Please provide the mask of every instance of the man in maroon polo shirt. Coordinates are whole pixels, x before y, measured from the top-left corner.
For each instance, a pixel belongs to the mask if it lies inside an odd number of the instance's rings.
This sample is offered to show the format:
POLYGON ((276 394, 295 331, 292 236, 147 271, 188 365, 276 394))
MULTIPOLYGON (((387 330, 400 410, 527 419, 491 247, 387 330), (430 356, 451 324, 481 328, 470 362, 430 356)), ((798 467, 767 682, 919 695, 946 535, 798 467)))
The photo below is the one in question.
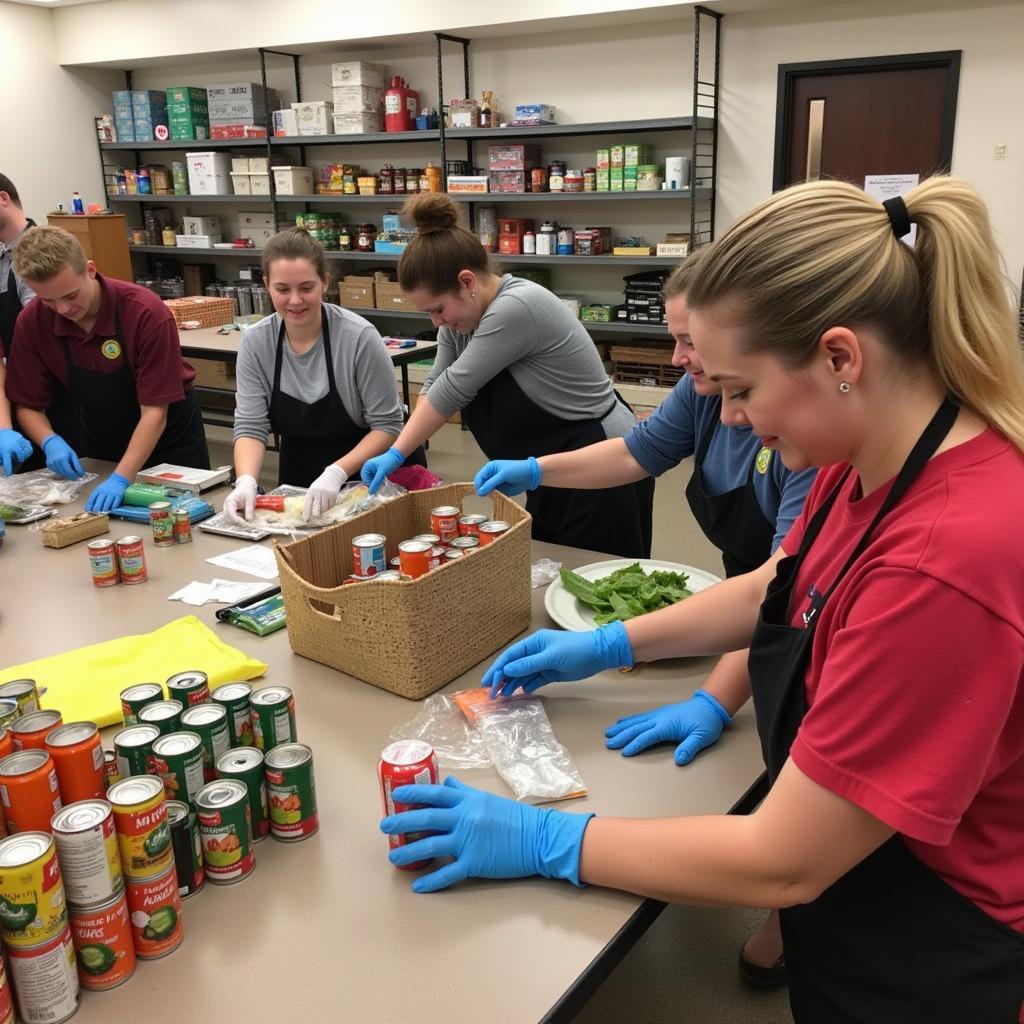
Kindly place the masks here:
POLYGON ((82 408, 83 456, 117 462, 115 471, 91 493, 85 508, 104 512, 121 505, 126 488, 143 467, 156 461, 209 469, 209 459, 197 396, 191 389, 195 371, 182 360, 175 321, 161 300, 148 290, 134 284, 100 276, 74 236, 61 229, 45 227, 26 230, 13 254, 15 273, 29 284, 38 297, 17 318, 6 382, 7 398, 16 405, 19 425, 44 451, 49 468, 70 480, 84 475, 77 453, 53 428, 45 412, 57 384, 66 389, 82 408))

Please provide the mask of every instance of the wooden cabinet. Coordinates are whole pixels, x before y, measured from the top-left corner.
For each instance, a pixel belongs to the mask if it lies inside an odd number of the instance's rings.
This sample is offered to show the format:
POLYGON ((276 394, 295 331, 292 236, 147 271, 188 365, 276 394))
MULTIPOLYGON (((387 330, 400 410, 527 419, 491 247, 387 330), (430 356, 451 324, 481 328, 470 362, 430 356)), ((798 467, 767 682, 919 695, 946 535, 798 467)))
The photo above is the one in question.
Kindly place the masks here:
POLYGON ((50 214, 47 218, 49 226, 62 228, 72 233, 82 245, 88 259, 95 261, 97 269, 103 275, 128 281, 134 280, 126 232, 125 215, 70 215, 50 214))

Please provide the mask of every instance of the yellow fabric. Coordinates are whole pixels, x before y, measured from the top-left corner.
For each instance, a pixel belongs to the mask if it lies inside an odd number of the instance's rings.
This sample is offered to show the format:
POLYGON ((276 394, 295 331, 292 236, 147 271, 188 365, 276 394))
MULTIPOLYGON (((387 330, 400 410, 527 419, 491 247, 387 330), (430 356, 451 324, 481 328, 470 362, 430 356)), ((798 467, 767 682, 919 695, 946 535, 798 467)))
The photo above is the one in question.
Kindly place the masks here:
POLYGON ((141 682, 164 682, 170 675, 187 670, 200 670, 206 673, 211 685, 259 677, 267 671, 267 665, 226 644, 195 616, 184 616, 148 634, 127 636, 0 670, 0 681, 25 677, 35 679, 40 689, 46 689, 40 700, 43 707, 61 710, 64 722, 91 721, 101 726, 121 722, 120 692, 128 686, 141 682))

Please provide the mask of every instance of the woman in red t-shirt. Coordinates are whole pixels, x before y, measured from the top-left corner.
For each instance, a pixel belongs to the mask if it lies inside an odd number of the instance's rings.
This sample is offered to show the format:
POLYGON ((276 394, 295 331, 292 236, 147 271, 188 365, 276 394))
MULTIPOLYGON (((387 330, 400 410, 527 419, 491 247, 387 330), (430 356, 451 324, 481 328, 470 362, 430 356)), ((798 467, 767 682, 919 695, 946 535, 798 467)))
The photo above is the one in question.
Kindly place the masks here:
POLYGON ((1024 497, 1024 366, 986 210, 973 188, 939 176, 881 205, 853 185, 821 180, 782 191, 755 209, 701 255, 689 294, 691 336, 710 378, 723 384, 723 422, 749 424, 792 470, 822 465, 801 517, 769 563, 662 611, 587 633, 539 632, 504 651, 483 678, 494 694, 586 677, 618 665, 750 646, 752 693, 772 789, 753 815, 653 820, 612 819, 527 807, 448 781, 396 792, 394 799, 426 807, 384 819, 383 831, 434 833, 390 854, 396 864, 447 854, 456 859, 413 882, 417 891, 436 890, 463 878, 543 874, 683 902, 779 906, 794 1018, 801 1024, 978 1021, 994 1024, 1024 1022, 1024 686, 1024 547, 1019 540, 1024 497), (903 244, 914 223, 916 245, 903 244))

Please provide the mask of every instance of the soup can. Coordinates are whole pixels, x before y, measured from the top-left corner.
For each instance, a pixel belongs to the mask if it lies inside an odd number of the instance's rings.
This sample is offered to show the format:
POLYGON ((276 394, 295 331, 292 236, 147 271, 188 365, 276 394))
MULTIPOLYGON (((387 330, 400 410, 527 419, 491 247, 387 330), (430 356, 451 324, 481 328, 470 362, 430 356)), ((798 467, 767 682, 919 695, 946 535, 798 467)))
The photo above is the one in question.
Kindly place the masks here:
MULTIPOLYGON (((418 740, 402 740, 389 745, 382 752, 378 768, 384 814, 388 816, 420 806, 403 804, 395 801, 392 794, 395 789, 408 784, 436 784, 439 780, 438 762, 434 750, 428 743, 418 740)), ((392 834, 387 837, 389 850, 403 846, 422 838, 425 833, 392 834)), ((426 866, 432 861, 428 859, 401 866, 402 870, 416 870, 426 866)))
POLYGON ((176 874, 179 896, 184 900, 202 889, 205 877, 196 815, 191 805, 177 800, 168 800, 168 818, 170 822, 176 874))
POLYGON ((221 779, 204 785, 196 800, 197 818, 206 878, 213 884, 232 884, 250 875, 255 865, 255 845, 253 839, 249 796, 245 784, 235 779, 221 779))
POLYGON ((250 802, 250 815, 254 841, 259 841, 265 838, 270 830, 270 823, 267 788, 265 776, 264 757, 261 751, 253 746, 233 748, 217 760, 216 769, 219 778, 233 778, 241 782, 246 786, 250 802))
POLYGON ((121 581, 115 541, 108 539, 91 540, 87 546, 93 584, 96 588, 104 588, 116 585, 121 581))
POLYGON ((192 804, 204 783, 202 739, 198 733, 189 731, 179 731, 153 741, 154 772, 163 779, 166 798, 192 804))
POLYGON ((450 549, 469 553, 480 546, 480 540, 477 534, 467 534, 454 538, 450 543, 450 549))
POLYGON ((111 786, 107 795, 113 811, 123 872, 127 883, 160 875, 170 867, 173 871, 173 856, 162 780, 152 774, 125 778, 111 786))
POLYGON ((180 730, 180 719, 184 708, 180 701, 171 699, 156 701, 143 707, 139 713, 139 723, 153 726, 157 728, 161 736, 170 734, 180 730))
POLYGON ((203 771, 205 781, 209 782, 216 778, 215 764, 218 757, 230 748, 226 709, 218 704, 209 703, 192 707, 183 712, 181 720, 183 730, 194 732, 200 736, 202 743, 203 771))
POLYGON ((458 521, 459 536, 477 536, 480 525, 488 520, 486 515, 477 513, 461 516, 458 521))
POLYGON ((386 539, 383 534, 376 533, 360 534, 352 539, 353 562, 353 575, 360 577, 369 577, 383 571, 387 568, 387 564, 385 547, 386 539))
POLYGON ((60 1024, 78 1011, 80 987, 72 938, 70 928, 66 926, 60 934, 45 944, 32 949, 9 948, 8 953, 11 976, 21 1024, 60 1024))
POLYGON ((173 513, 173 536, 176 544, 192 543, 191 519, 188 508, 176 508, 173 513))
POLYGON ((207 674, 197 669, 173 674, 166 682, 169 698, 180 700, 185 708, 208 702, 210 698, 210 693, 207 674))
POLYGON ((132 535, 118 539, 115 543, 117 552, 120 577, 123 584, 130 585, 139 584, 146 581, 148 577, 143 540, 140 536, 132 535))
POLYGON ((15 1024, 15 1020, 13 996, 6 969, 4 958, 0 955, 0 1024, 15 1024))
POLYGON ((64 807, 52 817, 53 834, 60 862, 68 901, 74 908, 88 908, 106 905, 124 890, 124 879, 111 805, 105 800, 82 800, 64 807))
POLYGON ((413 579, 417 579, 430 571, 433 547, 429 542, 414 540, 402 541, 398 546, 400 562, 400 571, 413 579))
POLYGON ((270 809, 270 826, 273 838, 284 841, 300 841, 315 833, 319 827, 312 753, 308 746, 297 743, 279 745, 266 756, 265 769, 270 809))
POLYGON ((155 959, 168 955, 180 946, 184 936, 181 912, 181 902, 173 860, 165 871, 155 876, 139 880, 127 879, 126 896, 134 948, 138 959, 155 959))
POLYGON ((103 750, 97 726, 91 722, 77 722, 59 726, 46 735, 45 746, 55 766, 62 803, 66 805, 79 801, 102 799, 105 793, 103 750))
POLYGON ((62 934, 68 923, 67 905, 56 846, 52 835, 47 832, 32 831, 0 839, 0 926, 5 947, 27 949, 47 943, 62 934))
POLYGON ((77 958, 79 980, 82 988, 95 991, 112 989, 127 981, 135 971, 136 959, 125 892, 121 892, 102 905, 91 909, 72 908, 70 915, 70 927, 77 958))
POLYGON ((17 702, 19 713, 23 715, 40 709, 38 688, 35 680, 27 679, 9 680, 0 686, 0 700, 13 700, 17 702))
POLYGON ((254 742, 251 707, 251 695, 254 689, 248 682, 234 682, 224 684, 216 688, 211 694, 211 701, 224 707, 229 736, 230 747, 245 747, 252 746, 254 742))
POLYGON ((172 546, 176 543, 173 531, 173 522, 170 502, 166 501, 153 502, 148 506, 149 518, 155 546, 172 546))
POLYGON ((154 774, 152 761, 153 743, 160 735, 159 730, 155 725, 140 724, 127 727, 116 733, 113 738, 115 752, 118 760, 118 770, 122 778, 141 775, 154 774))
POLYGON ((493 542, 497 538, 509 530, 510 526, 508 522, 499 520, 490 520, 480 525, 478 533, 480 547, 485 546, 493 542))
POLYGON ((458 534, 458 521, 462 511, 454 506, 439 506, 430 510, 431 529, 433 533, 437 534, 440 542, 445 543, 458 534))
POLYGON ((9 833, 36 831, 50 833, 52 815, 61 808, 58 779, 53 761, 46 750, 29 749, 15 752, 0 761, 0 796, 9 833))
POLYGON ((266 754, 279 744, 297 741, 294 695, 288 687, 280 686, 268 686, 252 692, 251 700, 256 747, 266 754))
POLYGON ((140 723, 139 713, 143 707, 164 699, 162 686, 157 683, 140 683, 129 687, 121 691, 120 696, 123 722, 127 726, 140 723))
POLYGON ((45 749, 47 735, 63 723, 61 713, 55 710, 43 710, 20 716, 12 727, 14 750, 32 749, 45 749))

